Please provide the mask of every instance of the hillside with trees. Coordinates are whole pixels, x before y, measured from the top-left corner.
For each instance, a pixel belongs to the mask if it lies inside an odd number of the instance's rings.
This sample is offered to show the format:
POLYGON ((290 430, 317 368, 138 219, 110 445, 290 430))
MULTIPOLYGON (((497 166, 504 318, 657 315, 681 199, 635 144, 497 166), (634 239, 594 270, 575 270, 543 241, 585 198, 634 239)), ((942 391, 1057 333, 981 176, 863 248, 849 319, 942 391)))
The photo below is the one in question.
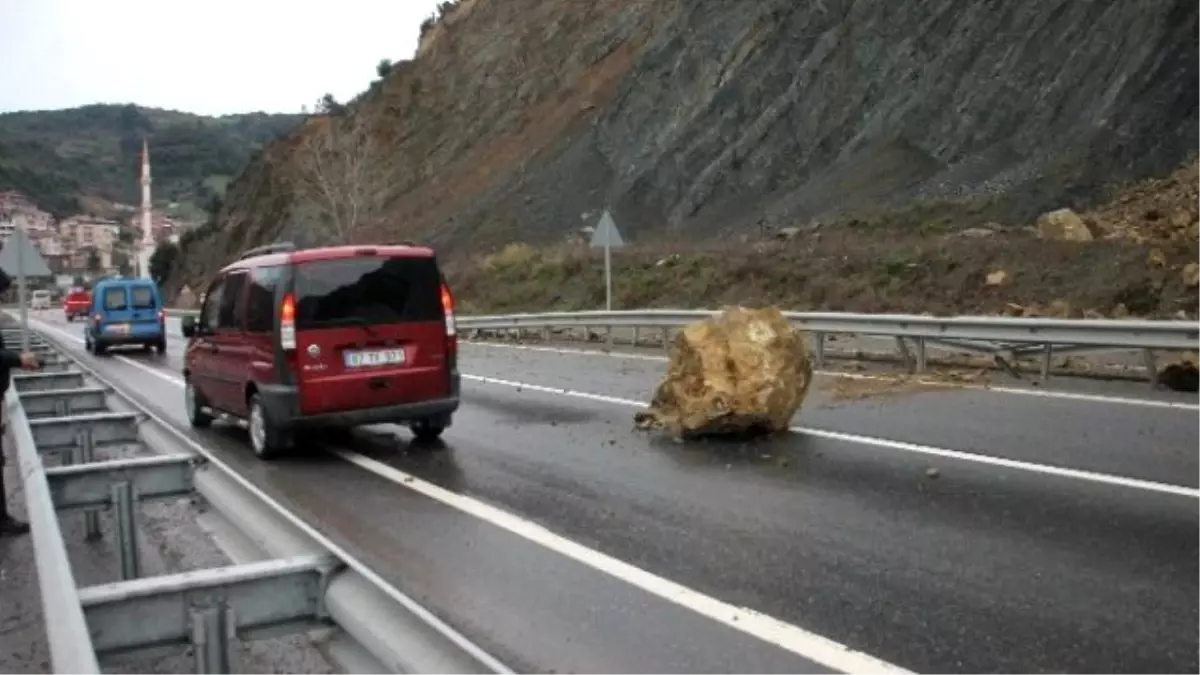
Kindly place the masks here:
POLYGON ((302 115, 253 113, 214 117, 129 105, 99 104, 61 110, 0 113, 0 190, 15 189, 58 217, 99 208, 95 205, 114 202, 134 205, 140 198, 138 181, 142 140, 150 141, 155 197, 157 203, 178 203, 177 214, 202 220, 205 206, 223 193, 226 185, 251 160, 258 149, 290 130, 302 119, 302 115))

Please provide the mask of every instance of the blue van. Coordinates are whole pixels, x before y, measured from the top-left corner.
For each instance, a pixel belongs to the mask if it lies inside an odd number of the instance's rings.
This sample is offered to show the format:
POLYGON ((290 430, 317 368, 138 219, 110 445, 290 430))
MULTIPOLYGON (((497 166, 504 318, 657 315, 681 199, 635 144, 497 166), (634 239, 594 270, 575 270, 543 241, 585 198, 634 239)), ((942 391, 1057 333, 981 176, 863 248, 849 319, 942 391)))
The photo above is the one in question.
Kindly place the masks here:
POLYGON ((119 278, 102 280, 95 285, 92 292, 92 304, 84 331, 86 348, 95 355, 101 355, 111 346, 131 345, 140 344, 146 349, 156 348, 161 355, 166 352, 165 316, 160 295, 156 284, 148 279, 119 278))

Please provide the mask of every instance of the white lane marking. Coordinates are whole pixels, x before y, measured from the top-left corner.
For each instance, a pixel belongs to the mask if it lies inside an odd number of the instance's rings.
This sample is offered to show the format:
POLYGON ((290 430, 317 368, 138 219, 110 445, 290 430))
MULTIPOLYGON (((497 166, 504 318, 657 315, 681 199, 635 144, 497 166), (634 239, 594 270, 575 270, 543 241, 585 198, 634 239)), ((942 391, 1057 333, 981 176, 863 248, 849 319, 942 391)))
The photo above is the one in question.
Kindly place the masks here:
MULTIPOLYGON (((1043 474, 1193 498, 1200 498, 1200 489, 1077 469, 1048 465, 882 438, 807 427, 790 427, 793 432, 841 441, 957 460, 978 463, 1043 474)), ((562 388, 476 375, 463 374, 462 378, 490 384, 632 407, 645 408, 647 404, 641 401, 562 388)))
MULTIPOLYGON (((181 377, 176 377, 162 370, 150 366, 146 364, 119 354, 110 354, 110 357, 138 368, 174 385, 182 387, 184 382, 181 377)), ((81 337, 70 333, 54 325, 40 321, 37 323, 42 323, 41 329, 51 331, 62 337, 73 341, 79 344, 84 344, 85 340, 81 337)))
MULTIPOLYGON (((348 462, 450 507, 477 518, 605 574, 729 627, 835 670, 848 673, 906 673, 911 672, 750 608, 729 604, 558 535, 544 527, 496 507, 445 489, 355 452, 337 451, 338 455, 348 462)), ((178 386, 183 386, 183 380, 126 357, 113 355, 117 359, 151 373, 178 386)), ((83 339, 46 324, 45 328, 82 344, 83 339)))
POLYGON ((338 455, 360 467, 499 527, 527 540, 722 624, 841 672, 908 672, 898 667, 829 639, 749 608, 729 604, 558 535, 542 526, 505 511, 423 481, 409 474, 355 452, 339 451, 338 455))
MULTIPOLYGON (((1033 389, 998 385, 981 385, 931 380, 933 384, 943 385, 948 389, 954 388, 999 393, 1100 403, 1116 404, 1197 411, 1200 407, 1200 403, 1192 403, 1063 391, 1033 389)), ((470 346, 553 353, 566 355, 596 356, 662 362, 667 362, 666 356, 618 352, 611 352, 565 347, 551 347, 531 345, 517 345, 480 341, 465 341, 461 343, 470 346)), ((820 370, 816 374, 822 376, 852 379, 889 381, 894 378, 870 374, 820 370)))

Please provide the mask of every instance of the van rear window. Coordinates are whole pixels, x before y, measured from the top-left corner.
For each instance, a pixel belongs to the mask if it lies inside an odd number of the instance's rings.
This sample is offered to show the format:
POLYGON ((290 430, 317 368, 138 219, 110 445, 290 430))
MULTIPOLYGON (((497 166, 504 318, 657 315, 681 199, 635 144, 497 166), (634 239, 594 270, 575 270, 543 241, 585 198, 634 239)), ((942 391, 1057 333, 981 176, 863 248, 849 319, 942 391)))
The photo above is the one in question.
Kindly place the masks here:
POLYGON ((106 288, 103 295, 103 305, 106 310, 121 310, 127 308, 126 291, 123 287, 106 288))
POLYGON ((136 286, 131 288, 132 300, 133 307, 139 309, 151 309, 155 307, 153 292, 149 287, 143 286, 136 286))
POLYGON ((296 319, 297 329, 324 327, 365 322, 372 325, 410 322, 441 321, 443 317, 440 298, 441 276, 435 261, 428 258, 355 257, 351 258, 309 262, 296 265, 295 289, 297 302, 296 319))

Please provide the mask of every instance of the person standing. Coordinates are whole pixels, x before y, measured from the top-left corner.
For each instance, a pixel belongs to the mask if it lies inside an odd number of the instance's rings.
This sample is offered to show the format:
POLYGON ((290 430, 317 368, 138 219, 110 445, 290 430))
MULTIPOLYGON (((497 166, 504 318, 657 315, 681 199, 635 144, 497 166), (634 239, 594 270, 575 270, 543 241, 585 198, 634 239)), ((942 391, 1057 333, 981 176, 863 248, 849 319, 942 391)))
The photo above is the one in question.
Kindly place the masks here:
MULTIPOLYGON (((2 332, 0 334, 0 411, 4 409, 3 400, 11 381, 11 372, 13 368, 21 368, 27 370, 35 370, 41 367, 40 361, 35 354, 29 352, 21 353, 5 348, 2 332)), ((29 531, 28 524, 15 518, 9 513, 7 503, 7 492, 4 482, 4 471, 5 457, 2 445, 0 445, 0 537, 21 535, 29 531)), ((6 292, 11 285, 11 278, 0 269, 0 295, 6 292)), ((0 418, 0 444, 2 444, 6 429, 7 418, 0 418)))

